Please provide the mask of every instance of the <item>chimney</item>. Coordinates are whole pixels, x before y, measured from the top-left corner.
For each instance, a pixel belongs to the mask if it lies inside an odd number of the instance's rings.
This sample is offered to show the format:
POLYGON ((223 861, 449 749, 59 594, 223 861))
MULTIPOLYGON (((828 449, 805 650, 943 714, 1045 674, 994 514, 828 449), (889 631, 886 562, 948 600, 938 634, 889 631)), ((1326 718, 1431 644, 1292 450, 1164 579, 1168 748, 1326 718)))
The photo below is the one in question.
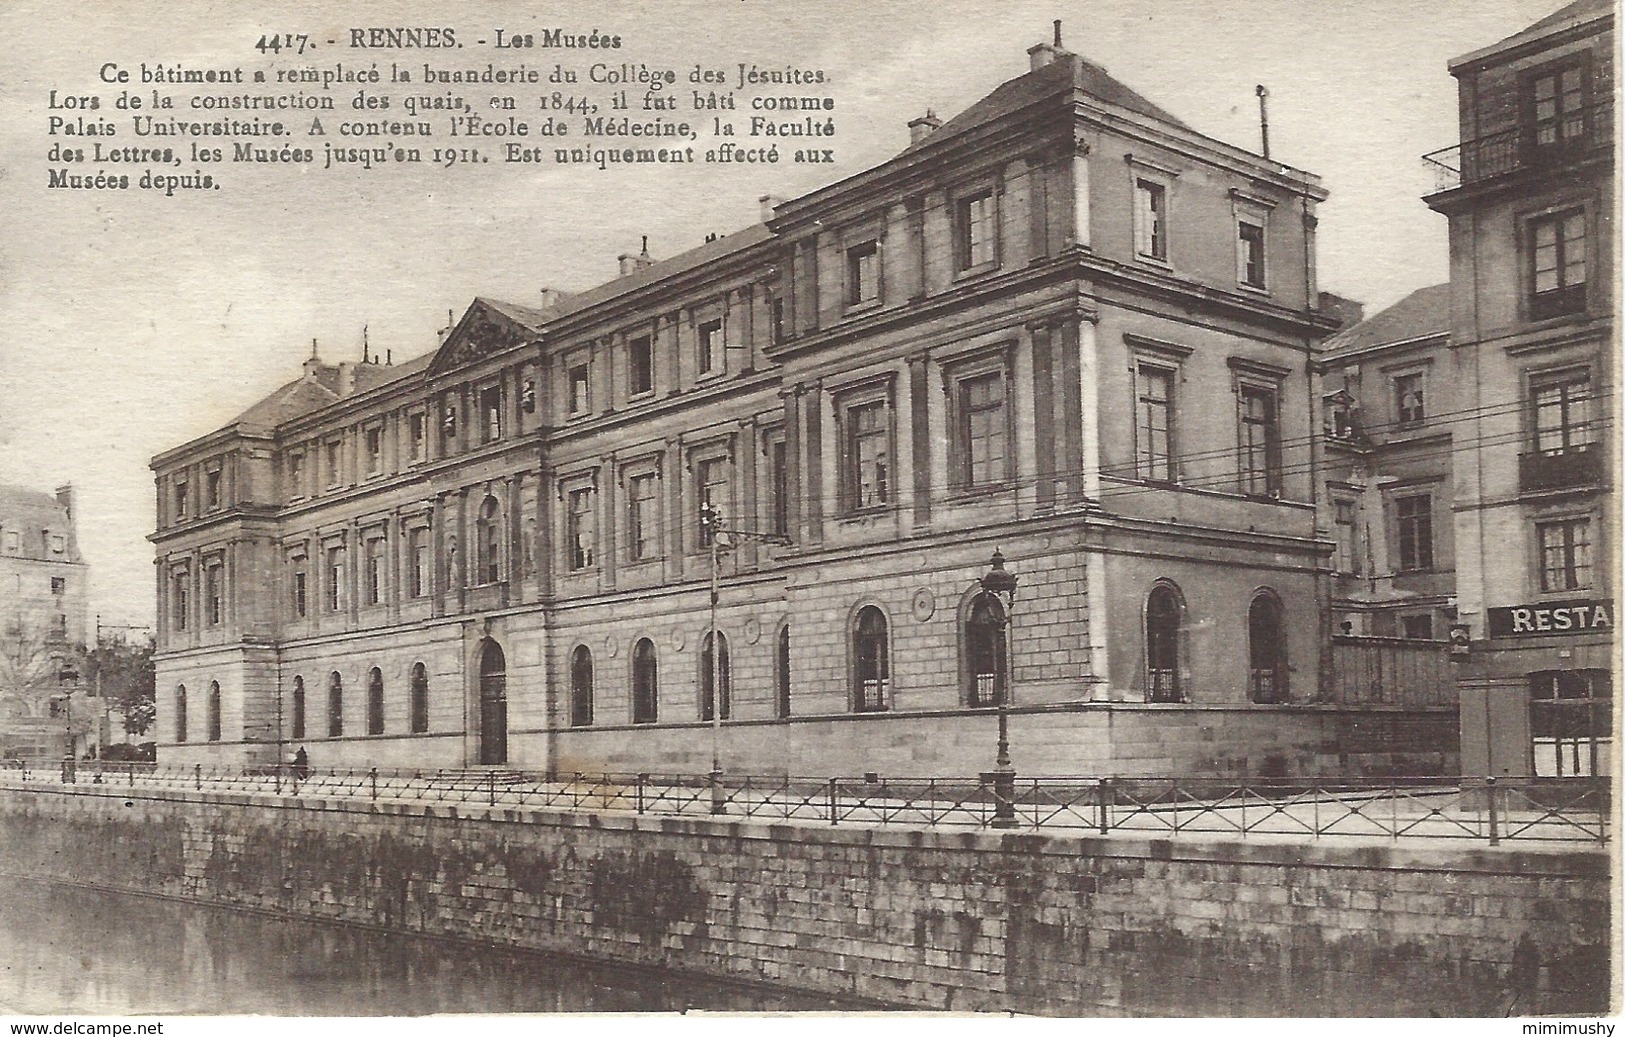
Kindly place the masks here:
POLYGON ((652 266, 653 260, 648 251, 648 243, 647 235, 643 235, 641 241, 641 250, 639 255, 634 258, 635 269, 642 270, 652 266))
POLYGON ((336 391, 341 398, 346 397, 355 390, 355 372, 356 364, 342 360, 337 366, 337 380, 336 391))
POLYGON ((782 197, 771 194, 765 194, 759 197, 760 213, 761 222, 766 223, 773 219, 775 209, 785 201, 782 197))
POLYGON ((317 339, 313 337, 311 355, 302 365, 303 373, 306 378, 315 378, 325 367, 319 359, 317 339))
POLYGON ((919 144, 941 127, 942 121, 929 107, 923 116, 913 119, 907 124, 910 132, 910 146, 919 144))
POLYGON ((1053 24, 1053 43, 1041 43, 1029 48, 1030 70, 1035 71, 1042 67, 1050 64, 1060 55, 1070 53, 1063 49, 1061 41, 1061 20, 1055 20, 1053 24))
POLYGON ((540 298, 541 306, 544 310, 557 306, 561 300, 560 292, 556 289, 551 287, 543 287, 540 291, 540 298))
POLYGON ((634 272, 637 268, 635 264, 635 257, 628 253, 623 253, 618 256, 619 276, 627 276, 634 272))
POLYGON ((71 483, 56 488, 55 493, 56 500, 64 509, 70 522, 74 522, 74 491, 71 483))

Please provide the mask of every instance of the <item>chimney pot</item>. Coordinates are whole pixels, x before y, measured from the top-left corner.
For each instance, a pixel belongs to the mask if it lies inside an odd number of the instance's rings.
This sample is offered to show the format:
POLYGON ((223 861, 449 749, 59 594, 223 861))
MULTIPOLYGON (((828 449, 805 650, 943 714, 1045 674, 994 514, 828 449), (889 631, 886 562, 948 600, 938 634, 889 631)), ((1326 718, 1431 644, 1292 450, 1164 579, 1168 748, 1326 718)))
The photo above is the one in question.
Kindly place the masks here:
POLYGON ((765 194, 759 197, 760 214, 761 222, 766 223, 773 219, 775 209, 785 201, 782 197, 771 194, 765 194))
POLYGON ((636 269, 634 256, 624 253, 618 256, 619 272, 620 276, 626 276, 632 273, 636 269))
POLYGON ((560 301, 560 294, 558 290, 551 287, 543 287, 540 291, 540 300, 543 309, 551 308, 557 305, 560 301))

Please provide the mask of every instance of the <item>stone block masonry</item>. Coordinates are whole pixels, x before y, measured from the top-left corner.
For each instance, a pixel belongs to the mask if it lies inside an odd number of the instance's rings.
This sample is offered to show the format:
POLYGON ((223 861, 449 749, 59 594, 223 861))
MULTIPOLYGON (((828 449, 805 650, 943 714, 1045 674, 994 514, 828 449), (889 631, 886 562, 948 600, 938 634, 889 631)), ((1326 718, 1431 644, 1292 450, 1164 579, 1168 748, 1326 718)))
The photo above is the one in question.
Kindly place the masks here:
POLYGON ((317 919, 769 983, 911 1007, 1080 1015, 1481 1016, 1602 1013, 1609 1009, 1611 886, 1607 853, 1389 845, 1178 840, 798 825, 219 795, 48 789, 0 789, 0 871, 317 919))

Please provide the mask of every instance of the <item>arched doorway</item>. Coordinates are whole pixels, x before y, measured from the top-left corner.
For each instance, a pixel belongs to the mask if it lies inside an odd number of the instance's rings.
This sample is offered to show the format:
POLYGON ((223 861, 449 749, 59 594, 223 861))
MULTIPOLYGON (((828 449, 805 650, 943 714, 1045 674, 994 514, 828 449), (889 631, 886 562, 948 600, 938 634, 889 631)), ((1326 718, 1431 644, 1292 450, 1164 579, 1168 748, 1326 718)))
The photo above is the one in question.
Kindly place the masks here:
POLYGON ((1256 703, 1283 703, 1288 701, 1286 642, 1281 602, 1271 593, 1262 590, 1255 597, 1249 609, 1249 698, 1256 703))
POLYGON ((507 710, 505 666, 505 656, 499 644, 493 640, 486 640, 480 656, 479 715, 479 763, 483 765, 498 765, 507 763, 507 710))

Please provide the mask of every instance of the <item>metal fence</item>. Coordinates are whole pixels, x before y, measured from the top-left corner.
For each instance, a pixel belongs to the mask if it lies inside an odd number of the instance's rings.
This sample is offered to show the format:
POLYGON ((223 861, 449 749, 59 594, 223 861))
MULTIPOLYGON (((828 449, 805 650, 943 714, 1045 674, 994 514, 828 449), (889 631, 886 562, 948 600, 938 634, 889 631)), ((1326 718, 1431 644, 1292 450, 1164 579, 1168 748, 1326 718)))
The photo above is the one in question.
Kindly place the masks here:
POLYGON ((1170 837, 1186 835, 1275 838, 1469 839, 1494 845, 1511 840, 1601 844, 1608 840, 1613 803, 1609 777, 1531 778, 1250 779, 1121 777, 1017 777, 1007 800, 1001 800, 992 774, 969 778, 803 777, 724 775, 598 774, 548 775, 512 770, 332 770, 297 774, 290 768, 236 770, 109 763, 80 764, 75 774, 16 765, 0 771, 0 783, 13 788, 93 791, 108 786, 155 790, 184 789, 267 795, 338 797, 428 806, 459 805, 768 820, 799 824, 985 828, 1170 837))

